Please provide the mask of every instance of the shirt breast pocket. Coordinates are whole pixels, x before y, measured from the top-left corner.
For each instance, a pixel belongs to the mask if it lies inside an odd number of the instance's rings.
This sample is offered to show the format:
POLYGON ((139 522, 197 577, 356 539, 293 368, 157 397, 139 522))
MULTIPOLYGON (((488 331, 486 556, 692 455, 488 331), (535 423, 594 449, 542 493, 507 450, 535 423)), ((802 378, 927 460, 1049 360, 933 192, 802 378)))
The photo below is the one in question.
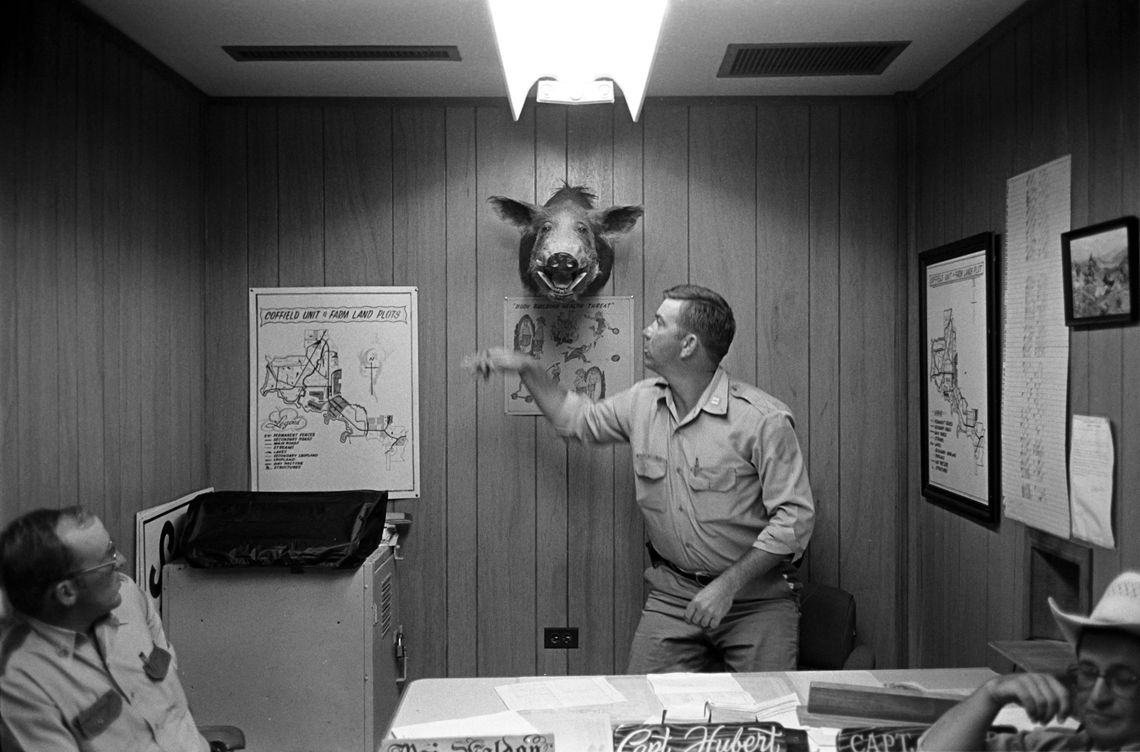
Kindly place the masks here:
POLYGON ((640 479, 647 481, 660 481, 666 475, 666 461, 664 457, 656 455, 639 453, 635 455, 633 463, 634 472, 640 479))
POLYGON ((690 468, 685 475, 694 503, 694 513, 699 520, 711 522, 730 519, 736 516, 741 500, 736 492, 738 477, 736 469, 732 466, 706 467, 690 468))
POLYGON ((665 490, 667 466, 666 458, 659 455, 647 453, 636 453, 633 458, 633 467, 636 478, 637 494, 637 501, 642 510, 656 518, 664 514, 667 508, 669 495, 665 490))

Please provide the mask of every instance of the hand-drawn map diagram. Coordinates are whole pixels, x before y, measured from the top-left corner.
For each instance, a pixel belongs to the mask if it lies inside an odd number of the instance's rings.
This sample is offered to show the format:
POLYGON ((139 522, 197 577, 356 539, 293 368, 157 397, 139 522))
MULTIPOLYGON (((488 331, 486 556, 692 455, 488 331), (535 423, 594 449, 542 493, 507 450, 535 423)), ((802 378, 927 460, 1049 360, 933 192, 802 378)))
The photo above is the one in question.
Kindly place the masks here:
POLYGON ((985 250, 928 266, 927 270, 928 332, 929 364, 927 401, 929 433, 928 469, 930 481, 984 504, 989 502, 989 480, 986 424, 985 417, 988 413, 985 263, 985 250))
MULTIPOLYGON (((629 296, 587 298, 577 302, 554 302, 538 297, 506 298, 504 302, 504 346, 527 353, 541 362, 550 377, 568 390, 581 393, 596 401, 633 385, 633 298, 629 296)), ((517 415, 538 415, 542 413, 517 375, 509 375, 504 379, 505 413, 517 415)))
POLYGON ((250 290, 251 428, 252 489, 266 491, 384 489, 395 499, 419 496, 418 379, 416 288, 380 288, 263 288, 250 290))

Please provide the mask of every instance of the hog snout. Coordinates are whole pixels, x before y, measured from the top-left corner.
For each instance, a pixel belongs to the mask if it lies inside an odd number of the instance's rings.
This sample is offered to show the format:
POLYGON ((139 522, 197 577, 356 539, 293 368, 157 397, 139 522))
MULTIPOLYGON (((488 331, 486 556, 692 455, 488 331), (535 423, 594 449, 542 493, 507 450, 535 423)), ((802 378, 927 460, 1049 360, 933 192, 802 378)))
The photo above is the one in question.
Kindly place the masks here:
POLYGON ((545 268, 547 274, 556 279, 563 280, 571 278, 578 273, 579 267, 579 263, 575 257, 567 253, 556 253, 549 258, 546 263, 545 268))
POLYGON ((555 299, 571 299, 580 293, 583 286, 596 276, 596 268, 587 261, 585 266, 574 254, 560 251, 548 255, 544 262, 537 258, 533 259, 530 269, 536 283, 540 285, 546 296, 555 299))

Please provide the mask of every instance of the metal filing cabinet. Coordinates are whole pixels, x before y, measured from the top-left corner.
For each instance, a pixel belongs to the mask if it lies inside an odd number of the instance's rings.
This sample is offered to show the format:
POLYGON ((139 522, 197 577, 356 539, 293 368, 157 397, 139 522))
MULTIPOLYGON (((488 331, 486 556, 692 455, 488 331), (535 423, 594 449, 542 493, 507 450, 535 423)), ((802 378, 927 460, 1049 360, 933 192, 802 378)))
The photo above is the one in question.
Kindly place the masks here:
POLYGON ((237 725, 245 732, 248 752, 373 752, 397 704, 399 670, 396 653, 403 640, 396 612, 395 559, 389 546, 381 546, 356 570, 307 569, 300 573, 274 568, 196 569, 179 560, 166 565, 163 572, 162 611, 166 632, 178 655, 179 673, 192 710, 199 723, 237 725))

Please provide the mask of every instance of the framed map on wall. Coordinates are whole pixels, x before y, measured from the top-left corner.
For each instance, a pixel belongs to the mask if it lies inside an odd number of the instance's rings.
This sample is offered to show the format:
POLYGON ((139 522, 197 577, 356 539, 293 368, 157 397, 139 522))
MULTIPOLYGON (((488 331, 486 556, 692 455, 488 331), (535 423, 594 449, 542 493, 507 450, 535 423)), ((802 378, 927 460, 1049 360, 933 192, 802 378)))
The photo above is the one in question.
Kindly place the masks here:
POLYGON ((922 449, 922 494, 928 500, 983 523, 996 524, 999 518, 1000 496, 997 443, 998 431, 997 348, 998 336, 995 234, 983 233, 920 254, 920 318, 922 449))
POLYGON ((252 491, 331 491, 361 489, 388 490, 390 499, 420 497, 418 398, 417 290, 413 287, 351 287, 343 288, 251 288, 249 300, 250 336, 250 438, 252 491))

